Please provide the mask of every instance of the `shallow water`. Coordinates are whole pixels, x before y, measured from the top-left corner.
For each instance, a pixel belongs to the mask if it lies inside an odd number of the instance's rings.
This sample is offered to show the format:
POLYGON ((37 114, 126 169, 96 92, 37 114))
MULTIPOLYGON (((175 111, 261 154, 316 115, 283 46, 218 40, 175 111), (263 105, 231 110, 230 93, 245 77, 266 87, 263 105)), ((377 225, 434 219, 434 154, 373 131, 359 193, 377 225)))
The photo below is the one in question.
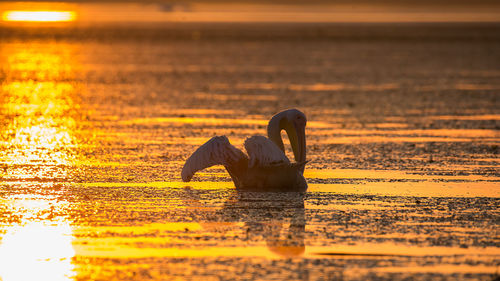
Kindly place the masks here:
POLYGON ((435 26, 446 33, 436 36, 427 25, 375 26, 369 37, 360 25, 301 26, 271 25, 268 30, 250 26, 217 25, 213 28, 193 25, 165 29, 149 26, 139 30, 86 28, 73 33, 59 29, 40 32, 1 28, 0 87, 0 280, 63 280, 236 279, 372 279, 377 280, 424 279, 492 279, 499 269, 499 183, 498 154, 500 119, 498 96, 500 85, 500 40, 498 26, 435 26), (225 135, 239 148, 247 136, 265 133, 266 122, 275 112, 288 107, 300 108, 308 116, 307 139, 309 161, 305 175, 310 185, 307 194, 257 193, 237 193, 223 167, 214 167, 196 175, 192 183, 180 182, 180 168, 191 152, 214 135, 225 135), (239 36, 238 27, 251 32, 239 36))

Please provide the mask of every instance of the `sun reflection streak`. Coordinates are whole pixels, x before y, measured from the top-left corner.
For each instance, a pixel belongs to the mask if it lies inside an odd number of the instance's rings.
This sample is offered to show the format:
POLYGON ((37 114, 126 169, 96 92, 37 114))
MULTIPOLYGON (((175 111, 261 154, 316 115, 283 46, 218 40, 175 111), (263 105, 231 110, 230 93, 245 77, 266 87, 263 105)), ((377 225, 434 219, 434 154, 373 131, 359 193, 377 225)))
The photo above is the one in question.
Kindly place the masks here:
POLYGON ((9 228, 3 237, 0 246, 0 276, 4 281, 19 280, 69 280, 74 274, 74 266, 71 262, 71 258, 76 254, 72 246, 72 230, 68 223, 49 225, 42 222, 31 222, 25 225, 16 225, 9 228))
POLYGON ((7 185, 11 182, 30 182, 22 188, 33 188, 38 195, 29 193, 13 194, 1 199, 0 206, 12 216, 0 224, 0 280, 70 280, 76 275, 72 259, 75 255, 73 244, 73 230, 66 216, 69 205, 53 194, 54 190, 60 190, 60 181, 68 182, 71 178, 72 168, 77 161, 78 153, 77 120, 75 111, 80 106, 74 101, 78 85, 73 82, 75 62, 71 55, 72 46, 67 44, 43 43, 29 44, 3 44, 0 61, 7 74, 0 86, 0 127, 0 166, 0 181, 7 185))
POLYGON ((30 196, 26 195, 13 198, 7 198, 3 203, 15 214, 21 217, 20 221, 5 228, 5 233, 0 241, 0 277, 3 281, 20 280, 67 280, 74 275, 74 266, 70 260, 75 254, 72 244, 72 230, 68 221, 54 214, 64 209, 65 204, 48 197, 30 196))
POLYGON ((69 177, 66 167, 75 161, 74 150, 78 145, 75 133, 77 125, 73 115, 74 109, 78 107, 73 98, 76 88, 75 84, 66 81, 74 76, 71 74, 74 63, 69 55, 72 47, 64 45, 61 51, 48 44, 41 46, 36 46, 20 48, 15 44, 3 46, 4 61, 10 75, 1 86, 0 91, 3 97, 0 97, 2 114, 6 118, 0 125, 2 127, 0 161, 8 167, 3 178, 15 179, 40 178, 51 179, 69 177), (36 169, 27 167, 37 165, 36 169))

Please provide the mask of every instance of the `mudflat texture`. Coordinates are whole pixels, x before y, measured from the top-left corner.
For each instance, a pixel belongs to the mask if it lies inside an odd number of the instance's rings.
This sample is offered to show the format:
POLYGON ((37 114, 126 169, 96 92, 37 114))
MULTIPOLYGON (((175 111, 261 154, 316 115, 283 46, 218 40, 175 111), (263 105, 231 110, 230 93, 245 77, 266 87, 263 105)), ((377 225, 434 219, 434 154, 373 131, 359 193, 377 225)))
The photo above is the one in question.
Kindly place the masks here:
MULTIPOLYGON (((375 280, 495 280, 499 278, 500 243, 500 175, 498 154, 500 141, 500 25, 490 24, 204 24, 178 24, 161 26, 84 27, 68 29, 0 28, 0 280, 375 280), (246 137, 265 134, 268 120, 275 112, 294 107, 307 114, 307 160, 305 176, 309 184, 308 193, 237 193, 224 167, 216 166, 197 174, 190 183, 181 183, 180 172, 185 159, 211 136, 224 135, 240 149, 246 137)), ((287 157, 294 158, 286 140, 287 157)))

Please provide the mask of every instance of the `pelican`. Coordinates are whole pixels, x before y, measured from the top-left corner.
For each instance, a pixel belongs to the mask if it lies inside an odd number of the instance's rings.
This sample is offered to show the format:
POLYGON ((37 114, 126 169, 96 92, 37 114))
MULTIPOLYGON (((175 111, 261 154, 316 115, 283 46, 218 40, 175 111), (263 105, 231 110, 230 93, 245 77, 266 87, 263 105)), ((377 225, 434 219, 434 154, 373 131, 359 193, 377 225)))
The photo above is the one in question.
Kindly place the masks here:
POLYGON ((253 136, 245 140, 244 145, 248 156, 231 144, 226 136, 215 136, 197 149, 186 161, 181 173, 183 182, 189 182, 196 172, 214 165, 224 165, 238 190, 259 191, 283 191, 306 192, 307 184, 303 174, 306 162, 306 152, 305 129, 307 120, 304 114, 296 109, 290 109, 278 113, 271 118, 267 128, 268 137, 260 136, 253 136), (291 163, 285 154, 283 141, 281 135, 282 129, 286 131, 290 142, 296 163, 291 163))

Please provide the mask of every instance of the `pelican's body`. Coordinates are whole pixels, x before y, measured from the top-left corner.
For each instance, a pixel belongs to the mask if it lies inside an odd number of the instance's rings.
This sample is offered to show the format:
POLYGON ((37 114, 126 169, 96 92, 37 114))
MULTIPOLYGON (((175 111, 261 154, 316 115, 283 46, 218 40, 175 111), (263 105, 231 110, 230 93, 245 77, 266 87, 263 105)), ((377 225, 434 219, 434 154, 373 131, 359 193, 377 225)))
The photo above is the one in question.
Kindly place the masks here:
POLYGON ((291 109, 280 112, 271 118, 268 125, 268 138, 261 136, 253 136, 247 139, 244 144, 248 156, 230 144, 226 136, 218 136, 214 137, 200 147, 189 157, 184 166, 181 174, 183 181, 190 181, 193 175, 198 171, 214 165, 224 165, 231 177, 237 189, 241 190, 264 191, 291 191, 304 192, 307 188, 307 184, 303 176, 306 152, 305 147, 305 133, 306 119, 303 113, 295 109, 291 109), (291 163, 284 153, 284 147, 281 135, 281 130, 285 130, 290 140, 296 163, 291 163))

